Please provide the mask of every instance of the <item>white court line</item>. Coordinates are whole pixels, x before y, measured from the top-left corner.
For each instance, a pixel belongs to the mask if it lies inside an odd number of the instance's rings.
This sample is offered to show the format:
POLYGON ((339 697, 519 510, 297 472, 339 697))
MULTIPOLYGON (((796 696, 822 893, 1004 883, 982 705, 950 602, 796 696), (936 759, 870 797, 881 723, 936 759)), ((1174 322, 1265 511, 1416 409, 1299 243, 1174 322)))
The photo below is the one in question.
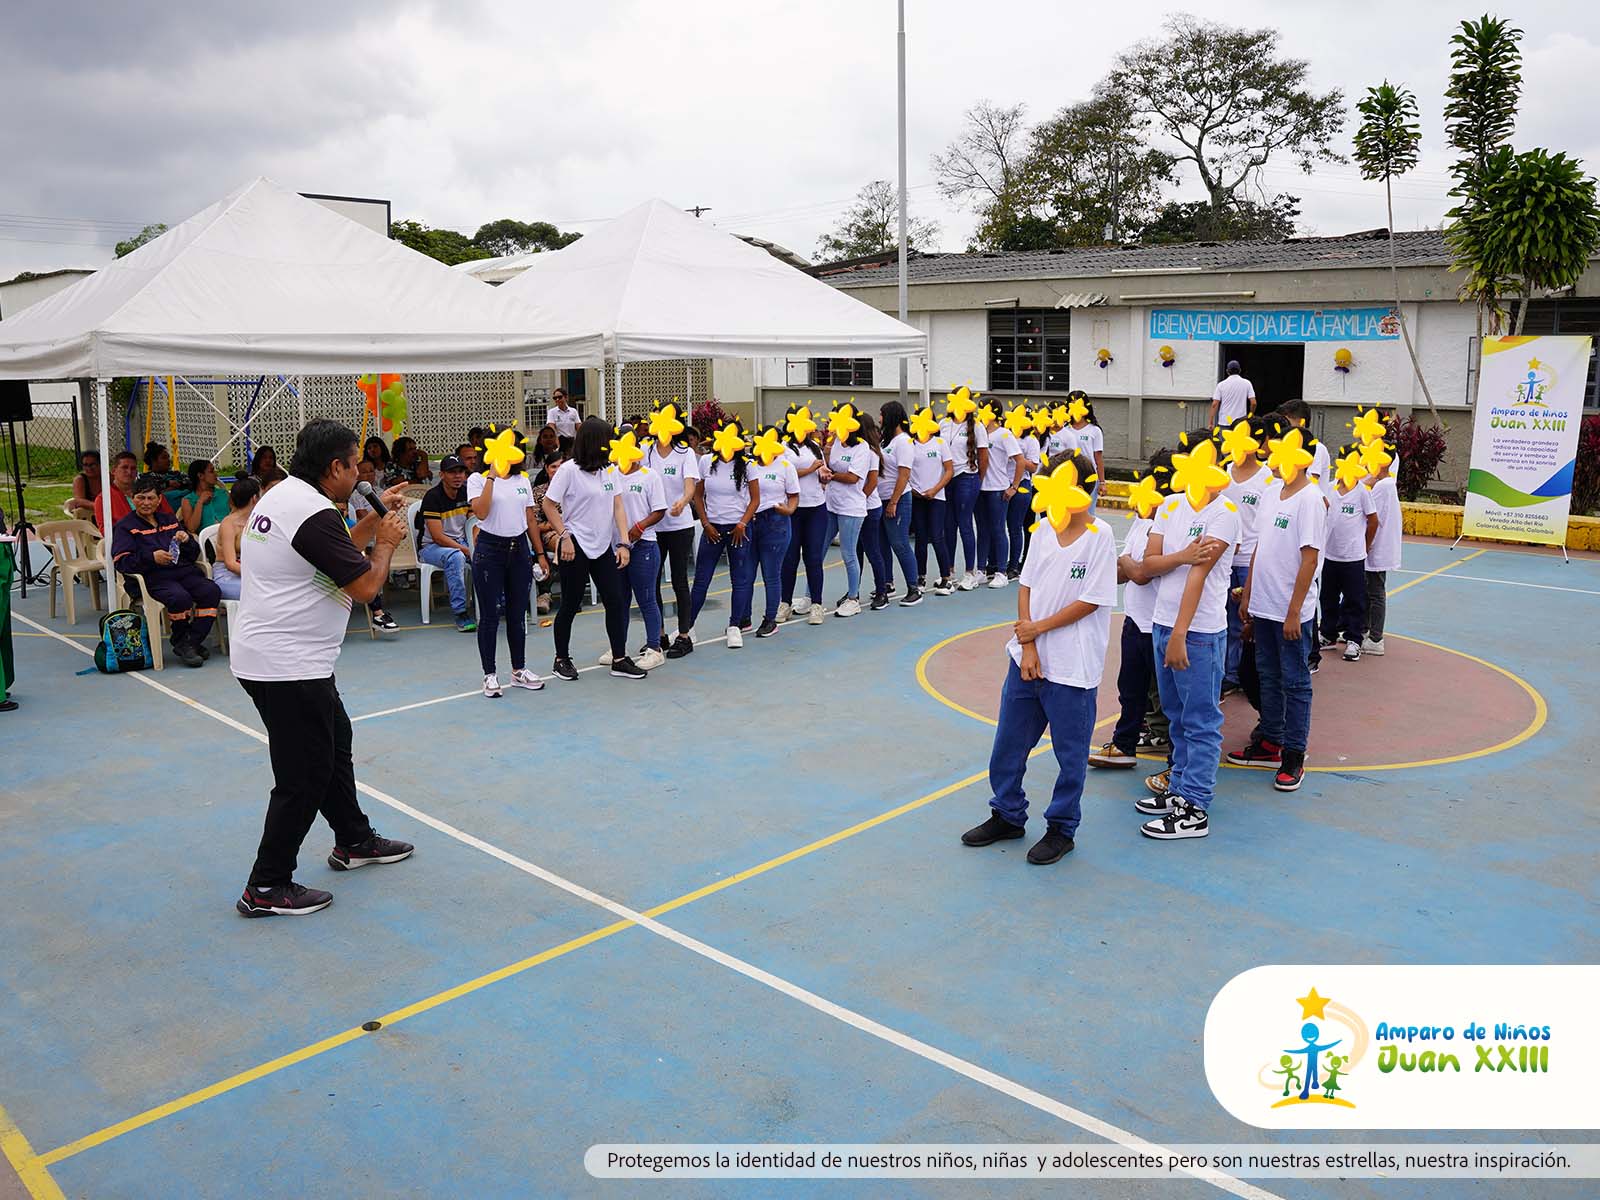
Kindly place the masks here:
MULTIPOLYGON (((635 924, 676 945, 882 1041, 1101 1138, 1132 1150, 1167 1155, 1166 1148, 921 1040, 887 1026, 729 954, 464 831, 358 780, 357 791, 443 834, 592 905, 635 924)), ((128 676, 264 744, 267 736, 154 680, 141 671, 128 676)), ((1275 1193, 1221 1172, 1204 1169, 1189 1169, 1185 1173, 1246 1200, 1283 1200, 1275 1193)), ((18 620, 91 657, 93 651, 20 615, 18 620)))
MULTIPOLYGON (((1455 574, 1441 574, 1435 578, 1483 582, 1543 590, 1593 595, 1600 595, 1600 591, 1501 579, 1455 574)), ((1395 574, 1426 574, 1426 572, 1396 569, 1395 574)))

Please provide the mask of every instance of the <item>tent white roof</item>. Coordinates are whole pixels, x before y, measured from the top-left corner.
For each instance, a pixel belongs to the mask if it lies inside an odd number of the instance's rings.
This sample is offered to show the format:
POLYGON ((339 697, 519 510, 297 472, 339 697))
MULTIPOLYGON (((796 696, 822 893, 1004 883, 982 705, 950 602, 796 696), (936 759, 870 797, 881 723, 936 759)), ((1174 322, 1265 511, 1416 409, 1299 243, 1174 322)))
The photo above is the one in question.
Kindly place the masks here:
POLYGON ((538 308, 546 333, 576 336, 600 330, 605 337, 605 358, 622 362, 676 358, 790 356, 894 356, 924 353, 926 334, 659 199, 640 205, 562 250, 461 265, 464 272, 489 278, 513 276, 498 289, 538 308))
POLYGON ((506 370, 585 365, 601 361, 601 345, 596 328, 541 333, 542 317, 510 293, 481 283, 261 177, 121 259, 0 323, 0 378, 67 379, 178 373, 341 374, 378 370, 422 372, 506 370))

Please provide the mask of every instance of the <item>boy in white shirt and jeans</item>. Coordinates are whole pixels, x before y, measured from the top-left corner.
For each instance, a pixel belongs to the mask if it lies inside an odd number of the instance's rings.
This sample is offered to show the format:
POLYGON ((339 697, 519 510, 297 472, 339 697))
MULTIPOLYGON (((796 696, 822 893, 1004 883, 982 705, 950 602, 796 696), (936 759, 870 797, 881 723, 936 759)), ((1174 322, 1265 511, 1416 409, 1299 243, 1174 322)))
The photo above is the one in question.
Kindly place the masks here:
POLYGON ((1398 570, 1401 565, 1401 512, 1396 483, 1391 474, 1396 449, 1389 443, 1372 443, 1363 450, 1363 460, 1373 472, 1368 479, 1372 504, 1378 520, 1378 529, 1369 547, 1366 565, 1367 595, 1367 634, 1361 645, 1362 654, 1383 656, 1386 609, 1386 578, 1389 571, 1398 570))

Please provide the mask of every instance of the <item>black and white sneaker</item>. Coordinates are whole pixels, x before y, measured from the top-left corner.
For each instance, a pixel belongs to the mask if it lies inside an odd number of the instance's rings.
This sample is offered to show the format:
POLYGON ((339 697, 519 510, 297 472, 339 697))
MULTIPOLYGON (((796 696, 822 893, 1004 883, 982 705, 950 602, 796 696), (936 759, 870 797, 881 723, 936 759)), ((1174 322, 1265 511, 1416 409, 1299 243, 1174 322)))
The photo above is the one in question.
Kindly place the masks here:
POLYGON ((398 629, 398 624, 390 613, 385 610, 372 615, 372 622, 377 628, 390 631, 398 629))
POLYGON ((900 606, 907 607, 914 606, 922 602, 924 595, 922 591, 915 587, 911 587, 900 601, 900 606))
POLYGON ((246 917, 263 917, 275 915, 306 915, 317 912, 331 904, 333 897, 329 892, 308 888, 291 881, 287 884, 261 889, 247 886, 236 904, 236 910, 246 917))
POLYGON ((647 678, 648 672, 639 666, 628 656, 613 659, 610 668, 610 676, 638 680, 647 678))
POLYGON ((757 629, 754 636, 758 638, 766 638, 774 635, 779 630, 778 622, 772 618, 764 618, 761 624, 757 629))
POLYGON ((887 594, 879 593, 872 596, 868 607, 870 611, 879 611, 889 606, 889 599, 887 594))
POLYGON ((933 591, 936 596, 948 596, 952 594, 956 587, 949 578, 940 578, 934 585, 933 591))
POLYGON ((333 869, 343 871, 355 869, 368 865, 395 863, 408 857, 415 851, 412 844, 385 838, 375 834, 358 845, 350 847, 335 846, 327 861, 333 869))
POLYGON ((578 681, 579 673, 570 657, 558 657, 553 660, 552 669, 555 675, 565 681, 578 681))
POLYGON ((1169 814, 1183 803, 1182 798, 1166 791, 1136 799, 1134 803, 1137 812, 1149 816, 1161 816, 1169 814))
POLYGON ((1160 840, 1175 840, 1204 837, 1208 835, 1208 817, 1206 811, 1177 798, 1175 807, 1171 813, 1148 822, 1141 826, 1141 832, 1144 836, 1160 840))

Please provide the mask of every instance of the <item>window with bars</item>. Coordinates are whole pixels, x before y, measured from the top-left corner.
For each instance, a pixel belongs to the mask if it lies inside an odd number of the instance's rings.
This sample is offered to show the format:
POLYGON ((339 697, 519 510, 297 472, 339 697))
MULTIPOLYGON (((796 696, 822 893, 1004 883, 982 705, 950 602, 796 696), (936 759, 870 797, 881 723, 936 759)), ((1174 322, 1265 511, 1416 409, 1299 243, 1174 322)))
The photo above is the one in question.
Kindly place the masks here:
POLYGON ((1522 331, 1522 335, 1589 335, 1593 340, 1585 386, 1583 406, 1586 411, 1600 408, 1600 298, 1572 298, 1530 302, 1522 331))
POLYGON ((991 311, 988 316, 989 362, 988 389, 992 391, 1069 392, 1071 315, 1065 310, 1004 309, 991 311))
POLYGON ((862 387, 867 388, 873 387, 873 360, 869 358, 814 358, 810 361, 810 386, 862 387))

